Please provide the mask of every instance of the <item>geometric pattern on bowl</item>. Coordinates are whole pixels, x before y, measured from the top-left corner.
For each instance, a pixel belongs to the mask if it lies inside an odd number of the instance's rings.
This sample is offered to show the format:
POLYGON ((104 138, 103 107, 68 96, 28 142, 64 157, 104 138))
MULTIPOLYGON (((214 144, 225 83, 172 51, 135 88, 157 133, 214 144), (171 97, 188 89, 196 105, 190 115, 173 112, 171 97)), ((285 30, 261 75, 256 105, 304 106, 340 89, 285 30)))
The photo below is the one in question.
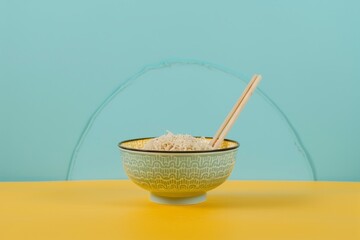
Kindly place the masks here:
MULTIPOLYGON (((238 143, 227 140, 220 151, 211 151, 193 152, 189 151, 183 152, 155 152, 141 151, 121 148, 127 144, 120 144, 121 156, 124 168, 127 175, 134 183, 156 195, 166 197, 188 197, 201 195, 223 183, 230 175, 234 167, 238 143)), ((142 141, 141 146, 146 141, 142 140, 135 140, 130 142, 142 141)))

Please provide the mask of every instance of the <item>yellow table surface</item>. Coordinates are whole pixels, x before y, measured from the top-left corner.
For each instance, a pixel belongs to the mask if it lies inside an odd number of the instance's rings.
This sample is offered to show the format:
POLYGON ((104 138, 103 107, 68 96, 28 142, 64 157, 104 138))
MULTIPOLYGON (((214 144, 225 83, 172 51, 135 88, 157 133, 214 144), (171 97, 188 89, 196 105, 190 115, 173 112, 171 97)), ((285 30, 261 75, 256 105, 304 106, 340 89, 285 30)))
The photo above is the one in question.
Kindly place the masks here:
POLYGON ((228 181, 216 189, 208 193, 206 202, 197 205, 185 206, 173 206, 156 204, 149 201, 149 193, 141 189, 130 181, 120 180, 116 181, 31 182, 9 183, 0 183, 0 240, 15 239, 138 239, 277 239, 360 239, 360 183, 318 182, 284 182, 262 181, 228 181))

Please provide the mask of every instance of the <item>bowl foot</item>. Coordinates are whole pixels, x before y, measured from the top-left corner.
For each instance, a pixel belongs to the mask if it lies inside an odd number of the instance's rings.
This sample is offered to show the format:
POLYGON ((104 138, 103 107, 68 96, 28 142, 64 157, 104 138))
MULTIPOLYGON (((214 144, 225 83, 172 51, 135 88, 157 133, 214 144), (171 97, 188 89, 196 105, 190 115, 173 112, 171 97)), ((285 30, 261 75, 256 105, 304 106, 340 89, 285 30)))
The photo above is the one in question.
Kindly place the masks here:
POLYGON ((150 199, 151 201, 159 204, 178 205, 188 205, 197 204, 205 201, 206 199, 206 193, 205 193, 201 195, 189 197, 167 197, 159 196, 155 194, 151 193, 150 195, 150 199))

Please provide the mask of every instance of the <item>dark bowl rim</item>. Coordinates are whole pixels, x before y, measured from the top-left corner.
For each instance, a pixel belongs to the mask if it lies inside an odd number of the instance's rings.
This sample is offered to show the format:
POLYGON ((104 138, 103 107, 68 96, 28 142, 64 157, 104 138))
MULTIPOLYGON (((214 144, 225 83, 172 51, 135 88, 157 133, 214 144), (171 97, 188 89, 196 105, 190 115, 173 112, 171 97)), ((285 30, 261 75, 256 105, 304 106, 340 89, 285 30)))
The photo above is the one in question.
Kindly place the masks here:
MULTIPOLYGON (((229 139, 225 139, 223 140, 228 141, 236 144, 236 146, 227 148, 217 149, 210 150, 192 151, 173 151, 153 150, 147 150, 131 148, 126 147, 122 146, 121 145, 125 143, 135 141, 148 139, 157 138, 155 137, 146 137, 142 138, 137 138, 125 140, 118 143, 118 147, 121 149, 126 150, 137 152, 150 153, 165 153, 169 154, 176 153, 183 153, 187 154, 192 153, 208 153, 219 152, 223 152, 236 149, 239 148, 240 144, 237 141, 229 139)), ((207 139, 211 139, 213 137, 204 137, 207 139)), ((196 138, 202 138, 199 136, 193 136, 196 138)))

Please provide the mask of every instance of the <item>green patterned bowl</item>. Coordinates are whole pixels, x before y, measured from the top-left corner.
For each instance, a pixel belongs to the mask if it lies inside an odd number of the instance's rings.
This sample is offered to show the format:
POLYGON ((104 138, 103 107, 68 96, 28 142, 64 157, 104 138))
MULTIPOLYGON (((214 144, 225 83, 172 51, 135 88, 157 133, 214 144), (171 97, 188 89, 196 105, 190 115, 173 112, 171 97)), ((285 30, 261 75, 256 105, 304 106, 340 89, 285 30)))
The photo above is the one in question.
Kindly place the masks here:
MULTIPOLYGON (((151 193, 150 197, 151 201, 164 204, 174 204, 178 205, 191 204, 202 202, 206 200, 206 192, 222 184, 230 175, 234 166, 236 157, 237 150, 239 146, 238 142, 231 140, 224 140, 222 146, 218 149, 214 150, 194 151, 166 151, 144 150, 142 148, 147 141, 152 138, 144 138, 140 139, 134 139, 121 142, 119 144, 123 165, 126 173, 131 180, 138 185, 151 193)), ((209 142, 212 138, 206 138, 209 142)))

